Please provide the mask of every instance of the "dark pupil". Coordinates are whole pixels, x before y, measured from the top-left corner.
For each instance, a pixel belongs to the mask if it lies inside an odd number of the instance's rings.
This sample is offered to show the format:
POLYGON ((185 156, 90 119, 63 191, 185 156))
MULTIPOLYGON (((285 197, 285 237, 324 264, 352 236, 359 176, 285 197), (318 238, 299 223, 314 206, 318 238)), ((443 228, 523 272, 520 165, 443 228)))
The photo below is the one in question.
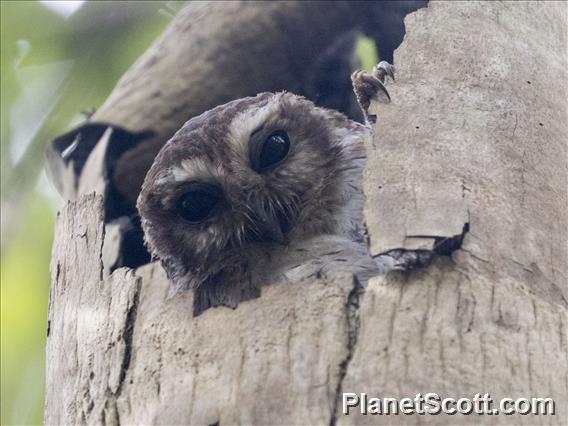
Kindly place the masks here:
POLYGON ((201 191, 193 191, 185 194, 181 197, 178 203, 178 211, 181 217, 191 222, 198 222, 207 218, 219 200, 219 197, 214 194, 201 191))
POLYGON ((290 146, 289 138, 286 132, 281 130, 273 133, 267 138, 262 147, 259 160, 259 171, 263 171, 272 166, 278 163, 284 159, 288 153, 290 146))

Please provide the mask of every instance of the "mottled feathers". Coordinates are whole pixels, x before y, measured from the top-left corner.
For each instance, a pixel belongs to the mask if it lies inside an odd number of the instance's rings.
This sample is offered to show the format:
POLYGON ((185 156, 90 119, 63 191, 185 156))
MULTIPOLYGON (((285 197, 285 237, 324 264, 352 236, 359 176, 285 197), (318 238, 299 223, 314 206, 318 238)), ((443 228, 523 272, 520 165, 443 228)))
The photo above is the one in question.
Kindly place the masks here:
POLYGON ((196 312, 220 304, 236 306, 241 300, 258 295, 260 285, 329 270, 351 270, 355 273, 374 269, 374 263, 367 253, 363 235, 363 197, 361 182, 365 159, 363 139, 369 129, 337 112, 317 107, 302 97, 283 92, 261 94, 222 105, 188 121, 162 149, 146 177, 138 202, 147 244, 153 257, 160 259, 175 287, 179 289, 195 288, 196 312))

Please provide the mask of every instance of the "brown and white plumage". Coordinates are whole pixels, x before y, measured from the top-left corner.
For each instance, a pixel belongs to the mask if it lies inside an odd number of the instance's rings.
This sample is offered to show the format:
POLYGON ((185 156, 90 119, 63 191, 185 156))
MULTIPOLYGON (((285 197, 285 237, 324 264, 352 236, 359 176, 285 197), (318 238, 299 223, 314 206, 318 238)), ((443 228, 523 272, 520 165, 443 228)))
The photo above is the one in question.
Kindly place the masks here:
MULTIPOLYGON (((253 272, 267 257, 275 258, 299 249, 300 259, 323 258, 310 253, 306 241, 326 246, 324 236, 331 236, 336 247, 342 238, 351 252, 357 251, 366 255, 362 232, 364 198, 361 187, 362 173, 365 161, 363 138, 367 128, 337 112, 320 108, 302 97, 283 92, 259 94, 255 97, 240 99, 218 107, 188 121, 162 149, 145 179, 138 205, 147 242, 153 256, 161 260, 175 286, 180 289, 195 288, 202 298, 219 299, 205 301, 204 305, 221 303, 235 305, 240 297, 232 294, 235 287, 251 284, 250 289, 236 292, 256 293, 259 285, 258 276, 265 275, 264 280, 271 281, 270 274, 253 272), (204 220, 194 223, 183 218, 179 210, 179 199, 198 184, 211 185, 218 191, 219 199, 214 212, 204 220), (284 159, 265 171, 254 170, 253 157, 269 136, 277 132, 285 132, 289 140, 289 150, 284 159), (209 294, 214 290, 221 295, 209 294)), ((272 267, 273 278, 277 280, 287 274, 272 267)))

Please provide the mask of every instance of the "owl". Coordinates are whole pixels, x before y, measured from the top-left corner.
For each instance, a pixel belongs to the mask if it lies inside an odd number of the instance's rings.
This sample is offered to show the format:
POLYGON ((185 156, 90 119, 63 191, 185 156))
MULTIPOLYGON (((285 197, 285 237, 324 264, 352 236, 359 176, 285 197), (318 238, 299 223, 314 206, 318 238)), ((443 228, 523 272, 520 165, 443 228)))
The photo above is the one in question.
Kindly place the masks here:
MULTIPOLYGON (((341 113, 316 106, 304 97, 281 91, 239 99, 217 107, 189 120, 161 149, 146 177, 137 203, 146 243, 153 257, 159 258, 176 290, 194 289, 194 313, 198 314, 209 307, 223 305, 234 307, 241 301, 258 296, 262 285, 340 270, 353 271, 364 283, 369 277, 397 265, 369 257, 364 234, 362 176, 366 158, 364 140, 371 130, 368 126, 351 120, 341 113)), ((380 97, 388 102, 388 94, 382 82, 385 75, 392 75, 392 66, 381 62, 372 75, 360 72, 353 75, 355 91, 365 113, 371 97, 380 97)))

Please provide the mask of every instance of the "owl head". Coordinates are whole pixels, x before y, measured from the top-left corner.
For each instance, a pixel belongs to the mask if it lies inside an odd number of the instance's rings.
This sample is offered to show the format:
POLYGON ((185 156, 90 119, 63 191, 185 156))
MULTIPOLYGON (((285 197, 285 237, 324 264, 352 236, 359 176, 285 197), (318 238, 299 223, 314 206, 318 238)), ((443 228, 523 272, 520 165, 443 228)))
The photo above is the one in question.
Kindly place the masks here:
POLYGON ((320 108, 302 97, 285 93, 263 93, 253 97, 236 100, 208 111, 188 121, 161 149, 146 177, 137 203, 147 244, 153 257, 160 259, 176 288, 194 288, 219 277, 222 272, 251 259, 249 253, 268 244, 284 244, 319 234, 334 233, 337 223, 337 215, 347 202, 345 178, 356 158, 361 159, 361 146, 351 146, 352 136, 361 131, 361 125, 350 120, 340 113, 320 108))

